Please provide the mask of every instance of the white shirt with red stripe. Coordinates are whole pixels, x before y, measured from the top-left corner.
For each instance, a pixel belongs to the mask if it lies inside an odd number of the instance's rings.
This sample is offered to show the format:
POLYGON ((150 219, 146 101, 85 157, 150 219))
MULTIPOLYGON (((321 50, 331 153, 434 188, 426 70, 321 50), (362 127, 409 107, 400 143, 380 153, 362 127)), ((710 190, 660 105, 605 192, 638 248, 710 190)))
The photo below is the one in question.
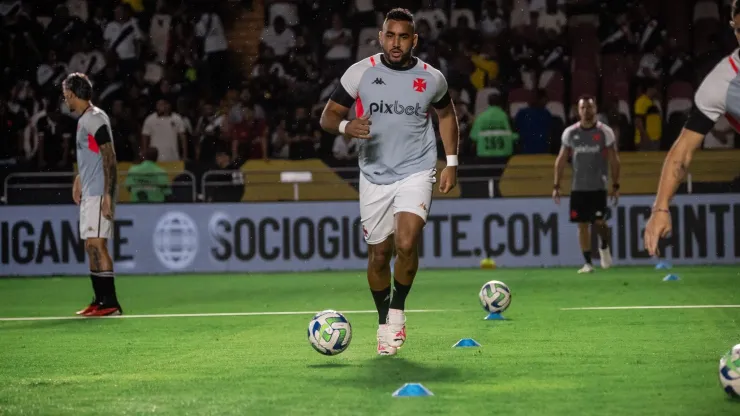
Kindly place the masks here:
POLYGON ((376 54, 351 66, 340 79, 340 85, 332 96, 332 100, 348 108, 354 104, 358 118, 369 112, 372 124, 370 130, 371 139, 360 142, 359 165, 362 173, 370 183, 383 185, 394 183, 416 173, 434 168, 437 162, 436 137, 430 113, 434 108, 444 108, 450 101, 447 91, 447 83, 441 72, 416 57, 408 67, 400 68, 386 62, 381 54, 376 54))
POLYGON ((740 59, 738 55, 739 50, 735 50, 732 54, 721 60, 705 78, 696 92, 694 100, 697 109, 710 120, 716 123, 720 117, 724 115, 735 130, 740 131, 740 59))

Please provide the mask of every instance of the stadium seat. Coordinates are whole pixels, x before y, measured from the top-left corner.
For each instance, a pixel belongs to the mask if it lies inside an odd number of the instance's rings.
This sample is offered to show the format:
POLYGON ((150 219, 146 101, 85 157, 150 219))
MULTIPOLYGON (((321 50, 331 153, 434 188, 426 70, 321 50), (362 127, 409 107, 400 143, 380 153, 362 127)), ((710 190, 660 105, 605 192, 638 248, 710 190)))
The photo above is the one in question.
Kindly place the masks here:
POLYGON ((561 123, 566 124, 566 119, 565 110, 562 101, 549 101, 546 105, 547 110, 552 114, 552 116, 559 119, 561 123))
POLYGON ((364 28, 360 30, 358 37, 358 44, 360 47, 367 44, 372 41, 378 39, 378 28, 364 28))
POLYGON ((693 22, 698 22, 704 20, 715 21, 713 22, 719 23, 720 18, 720 14, 718 6, 715 1, 703 0, 696 3, 694 7, 693 16, 693 22))
POLYGON ((485 88, 477 91, 474 106, 474 111, 476 116, 484 111, 489 107, 488 103, 488 99, 491 94, 496 93, 501 93, 497 88, 485 88))
POLYGON ((510 91, 508 97, 509 109, 509 113, 510 117, 514 118, 518 112, 520 110, 529 106, 529 103, 532 101, 533 95, 532 91, 522 88, 517 88, 510 91))
POLYGON ((543 72, 539 80, 538 87, 545 90, 549 100, 563 102, 565 94, 565 85, 563 75, 559 71, 551 70, 543 72))
POLYGON ((681 81, 672 83, 668 86, 667 95, 667 99, 670 100, 676 98, 681 98, 690 99, 694 96, 694 91, 692 85, 687 82, 679 82, 681 81))
POLYGON ((691 99, 681 98, 675 98, 669 100, 667 106, 667 110, 666 114, 669 119, 673 113, 686 113, 691 109, 693 104, 691 99))
POLYGON ((467 20, 469 28, 475 28, 476 24, 475 14, 469 9, 454 9, 451 13, 450 23, 452 27, 457 27, 458 19, 463 16, 467 20))
POLYGON ((299 18, 298 9, 296 4, 285 2, 275 2, 269 6, 269 25, 273 25, 272 24, 277 16, 282 16, 288 26, 295 26, 300 23, 299 18))

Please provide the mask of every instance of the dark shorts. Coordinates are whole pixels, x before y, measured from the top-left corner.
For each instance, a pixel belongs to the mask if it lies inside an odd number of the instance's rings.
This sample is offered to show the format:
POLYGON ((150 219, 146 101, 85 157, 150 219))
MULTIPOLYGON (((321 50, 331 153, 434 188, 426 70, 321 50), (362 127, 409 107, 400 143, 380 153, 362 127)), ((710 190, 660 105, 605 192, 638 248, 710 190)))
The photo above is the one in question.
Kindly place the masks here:
POLYGON ((605 217, 607 209, 607 194, 606 190, 601 190, 597 191, 572 191, 570 197, 570 221, 578 223, 591 223, 597 220, 601 220, 605 217))

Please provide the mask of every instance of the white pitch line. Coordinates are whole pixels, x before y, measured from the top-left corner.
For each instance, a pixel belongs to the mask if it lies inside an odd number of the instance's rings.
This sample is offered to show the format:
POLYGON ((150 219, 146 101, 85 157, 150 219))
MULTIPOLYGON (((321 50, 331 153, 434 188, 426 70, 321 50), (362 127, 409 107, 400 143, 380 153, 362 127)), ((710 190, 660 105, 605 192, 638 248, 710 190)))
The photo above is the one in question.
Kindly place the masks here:
MULTIPOLYGON (((69 316, 33 317, 14 317, 0 318, 0 322, 23 321, 38 321, 71 320, 96 319, 104 318, 107 319, 128 319, 151 318, 173 318, 196 317, 223 317, 246 316, 264 316, 287 315, 314 315, 318 311, 290 311, 286 312, 247 312, 225 313, 199 313, 177 314, 161 314, 139 315, 124 315, 100 317, 69 316)), ((377 310, 360 310, 356 311, 339 311, 344 314, 362 314, 377 313, 377 310)), ((449 310, 407 310, 404 312, 415 313, 446 312, 449 310)))
POLYGON ((629 310, 652 309, 701 309, 724 308, 740 308, 740 305, 671 305, 666 306, 623 306, 601 307, 590 307, 568 308, 560 308, 561 311, 590 310, 629 310))

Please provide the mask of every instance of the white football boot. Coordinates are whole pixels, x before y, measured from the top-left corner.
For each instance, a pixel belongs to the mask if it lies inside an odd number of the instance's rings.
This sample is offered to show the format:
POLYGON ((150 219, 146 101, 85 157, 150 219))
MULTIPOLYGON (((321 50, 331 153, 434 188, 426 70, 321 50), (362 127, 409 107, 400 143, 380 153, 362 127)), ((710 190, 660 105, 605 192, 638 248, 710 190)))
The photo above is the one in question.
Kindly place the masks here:
POLYGON ((612 265, 612 259, 609 247, 605 249, 599 249, 600 257, 600 261, 602 269, 607 269, 611 267, 612 265))
POLYGON ((584 273, 592 273, 593 271, 594 270, 592 265, 587 263, 579 270, 578 271, 579 274, 584 273))
POLYGON ((378 343, 377 348, 377 355, 395 355, 397 352, 397 348, 390 346, 388 341, 392 335, 388 328, 387 324, 379 325, 377 333, 377 339, 378 343))
POLYGON ((390 346, 396 348, 401 348, 405 341, 406 340, 405 315, 403 310, 394 309, 390 309, 387 318, 388 325, 388 330, 390 334, 389 343, 390 346))

